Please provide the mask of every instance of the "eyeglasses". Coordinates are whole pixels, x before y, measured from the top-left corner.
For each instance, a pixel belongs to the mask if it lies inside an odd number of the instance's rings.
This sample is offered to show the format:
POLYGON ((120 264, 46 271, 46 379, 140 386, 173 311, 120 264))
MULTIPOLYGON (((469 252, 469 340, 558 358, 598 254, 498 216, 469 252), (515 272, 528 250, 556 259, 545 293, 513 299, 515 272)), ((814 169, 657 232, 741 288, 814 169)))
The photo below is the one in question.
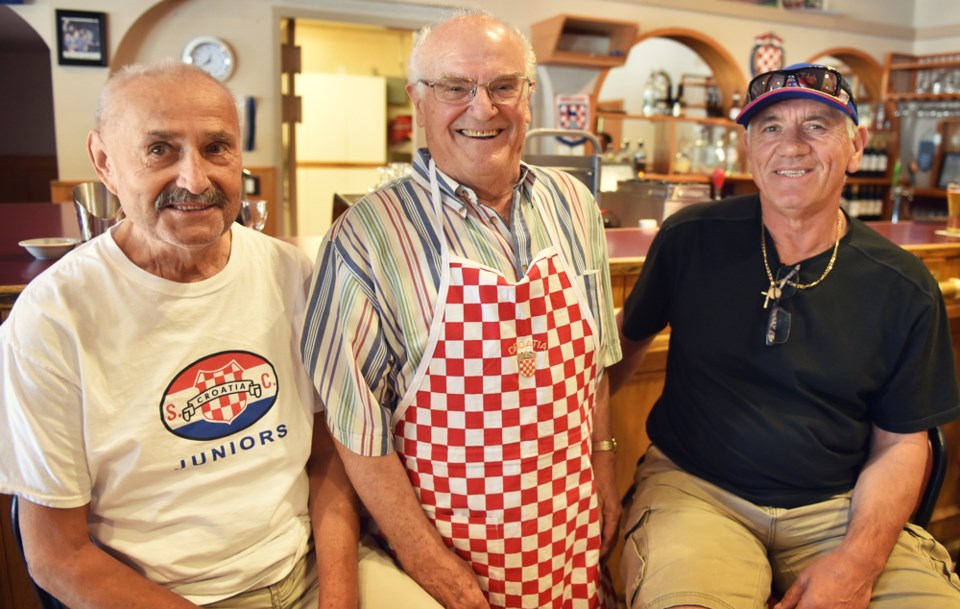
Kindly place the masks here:
POLYGON ((436 99, 442 103, 453 104, 465 104, 474 98, 479 88, 485 88, 492 103, 505 105, 514 104, 524 97, 533 84, 529 78, 519 75, 511 75, 496 78, 484 84, 479 84, 469 79, 444 78, 433 81, 418 80, 419 83, 431 88, 436 99))
POLYGON ((794 279, 799 274, 799 264, 792 267, 781 267, 766 293, 767 298, 773 300, 773 306, 769 315, 765 338, 765 344, 769 346, 783 344, 788 340, 791 328, 791 313, 780 306, 780 302, 792 296, 796 291, 794 279))
POLYGON ((778 70, 762 74, 754 78, 748 86, 748 97, 745 103, 749 103, 765 93, 785 87, 797 87, 813 90, 830 96, 845 104, 850 103, 856 108, 852 92, 847 82, 839 72, 827 66, 813 66, 789 70, 778 70))

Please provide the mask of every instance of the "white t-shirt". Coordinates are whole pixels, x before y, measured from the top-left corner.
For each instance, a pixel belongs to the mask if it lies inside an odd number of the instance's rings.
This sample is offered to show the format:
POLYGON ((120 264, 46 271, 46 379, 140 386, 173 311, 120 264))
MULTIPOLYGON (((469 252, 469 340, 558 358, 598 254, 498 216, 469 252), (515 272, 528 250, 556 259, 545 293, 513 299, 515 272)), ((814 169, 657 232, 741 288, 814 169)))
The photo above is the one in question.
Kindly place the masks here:
POLYGON ((67 509, 90 503, 90 532, 95 541, 151 579, 198 604, 208 603, 280 580, 307 550, 310 533, 305 466, 311 447, 313 413, 321 407, 299 357, 299 337, 311 267, 310 259, 290 245, 234 224, 231 256, 225 268, 213 278, 197 283, 175 283, 147 273, 128 260, 109 233, 90 241, 61 259, 26 287, 0 331, 0 368, 3 374, 0 404, 0 492, 16 494, 43 505, 67 509))

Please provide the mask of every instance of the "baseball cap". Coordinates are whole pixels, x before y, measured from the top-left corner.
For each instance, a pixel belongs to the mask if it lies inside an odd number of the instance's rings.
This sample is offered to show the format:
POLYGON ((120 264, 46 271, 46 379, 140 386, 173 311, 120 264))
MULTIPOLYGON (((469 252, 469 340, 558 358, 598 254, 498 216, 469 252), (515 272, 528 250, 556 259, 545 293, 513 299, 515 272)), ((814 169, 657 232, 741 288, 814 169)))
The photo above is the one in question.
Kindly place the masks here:
POLYGON ((746 104, 737 117, 736 122, 745 127, 756 114, 772 104, 789 99, 812 99, 839 110, 852 118, 855 124, 859 124, 857 107, 850 85, 836 69, 824 65, 805 63, 797 63, 783 69, 767 72, 754 78, 748 86, 746 104))

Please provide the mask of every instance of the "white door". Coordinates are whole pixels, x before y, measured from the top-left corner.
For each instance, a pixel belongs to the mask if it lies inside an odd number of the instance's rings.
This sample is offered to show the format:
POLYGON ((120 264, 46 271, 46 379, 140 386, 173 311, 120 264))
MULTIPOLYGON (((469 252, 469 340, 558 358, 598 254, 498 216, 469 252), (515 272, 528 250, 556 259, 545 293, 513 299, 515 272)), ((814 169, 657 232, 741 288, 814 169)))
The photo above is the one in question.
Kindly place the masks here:
POLYGON ((385 77, 324 73, 306 73, 297 75, 296 91, 302 99, 302 122, 297 124, 296 153, 298 172, 297 205, 297 225, 300 236, 322 235, 330 226, 334 193, 361 194, 376 184, 376 167, 386 164, 387 144, 387 118, 386 81, 385 77))

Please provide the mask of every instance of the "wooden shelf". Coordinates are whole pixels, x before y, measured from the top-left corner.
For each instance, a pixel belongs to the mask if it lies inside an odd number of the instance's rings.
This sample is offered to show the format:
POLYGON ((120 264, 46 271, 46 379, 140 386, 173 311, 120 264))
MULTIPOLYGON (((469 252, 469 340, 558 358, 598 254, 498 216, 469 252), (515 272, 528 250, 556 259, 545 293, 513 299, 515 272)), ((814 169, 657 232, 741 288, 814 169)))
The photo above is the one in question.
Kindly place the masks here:
POLYGON ((886 95, 886 99, 893 102, 904 101, 934 102, 955 101, 960 100, 960 94, 956 93, 943 93, 939 94, 927 93, 897 93, 891 92, 886 95))
POLYGON ((930 188, 915 188, 913 191, 914 197, 920 197, 939 198, 946 199, 946 189, 930 188))
POLYGON ((922 89, 932 88, 934 83, 930 77, 932 72, 940 70, 960 70, 960 62, 956 58, 958 53, 922 55, 911 55, 891 52, 887 54, 883 79, 883 90, 885 98, 889 101, 947 101, 960 100, 960 93, 952 93, 928 91, 917 93, 918 84, 922 89))
POLYGON ((897 71, 906 70, 910 71, 938 69, 956 69, 960 68, 960 61, 953 60, 935 61, 925 62, 913 61, 894 63, 890 65, 890 71, 897 71))
MULTIPOLYGON (((649 180, 656 180, 675 183, 702 183, 707 184, 711 183, 711 175, 698 173, 655 173, 647 172, 642 175, 642 179, 649 180)), ((725 174, 725 181, 746 182, 753 182, 752 175, 745 173, 725 174)))
POLYGON ((887 176, 873 177, 859 177, 854 175, 852 176, 848 176, 846 182, 852 185, 880 186, 889 187, 890 185, 890 180, 887 176))
MULTIPOLYGON (((960 52, 939 54, 916 55, 891 52, 887 54, 883 79, 884 100, 889 110, 895 110, 896 105, 905 102, 920 105, 945 103, 946 111, 943 116, 937 112, 936 123, 941 142, 936 147, 929 177, 929 184, 938 185, 944 152, 950 150, 951 130, 960 124, 960 92, 944 92, 943 89, 948 88, 946 78, 955 78, 960 71, 960 52)), ((897 133, 897 145, 892 148, 890 156, 890 167, 895 163, 900 152, 899 140, 909 141, 916 133, 899 133, 902 126, 898 112, 887 113, 893 115, 892 127, 897 133)), ((930 188, 914 188, 914 198, 945 199, 946 195, 944 189, 930 188)), ((917 128, 912 122, 907 122, 908 127, 917 128)))
POLYGON ((635 41, 639 28, 637 22, 619 21, 561 14, 546 20, 531 25, 532 42, 539 64, 605 68, 616 67, 624 65, 628 53, 635 41))

